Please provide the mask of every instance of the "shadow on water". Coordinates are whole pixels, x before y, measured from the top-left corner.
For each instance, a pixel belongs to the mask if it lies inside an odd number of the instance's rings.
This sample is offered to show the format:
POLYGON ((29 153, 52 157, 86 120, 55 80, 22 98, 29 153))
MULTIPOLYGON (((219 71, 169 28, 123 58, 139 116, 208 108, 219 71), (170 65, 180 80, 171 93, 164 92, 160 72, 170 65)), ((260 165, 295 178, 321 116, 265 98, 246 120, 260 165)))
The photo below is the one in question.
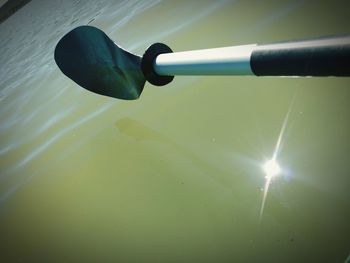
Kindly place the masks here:
POLYGON ((211 164, 209 160, 205 160, 200 158, 188 148, 183 146, 172 140, 166 136, 157 131, 153 129, 148 127, 140 122, 130 118, 126 117, 117 121, 115 124, 119 132, 133 139, 137 142, 148 142, 161 144, 166 147, 171 152, 184 159, 192 165, 198 170, 199 170, 201 175, 203 175, 203 179, 207 179, 220 186, 228 189, 228 186, 222 178, 217 175, 228 173, 219 167, 211 164))
POLYGON ((133 138, 137 141, 145 141, 145 140, 162 142, 162 143, 177 147, 179 146, 174 143, 174 142, 169 139, 168 139, 160 133, 142 124, 142 123, 127 117, 126 117, 119 120, 115 123, 115 125, 121 133, 128 136, 133 138))

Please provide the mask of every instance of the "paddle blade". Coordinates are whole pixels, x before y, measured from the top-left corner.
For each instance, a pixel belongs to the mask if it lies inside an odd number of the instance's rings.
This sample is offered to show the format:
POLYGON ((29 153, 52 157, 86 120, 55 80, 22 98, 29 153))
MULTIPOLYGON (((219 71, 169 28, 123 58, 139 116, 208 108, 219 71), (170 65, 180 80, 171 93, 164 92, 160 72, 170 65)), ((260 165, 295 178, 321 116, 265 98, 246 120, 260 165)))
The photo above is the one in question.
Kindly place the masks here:
POLYGON ((67 33, 58 43, 55 49, 54 57, 58 66, 64 74, 84 88, 95 93, 116 98, 128 100, 137 99, 140 95, 146 81, 141 69, 141 57, 132 54, 117 46, 103 31, 91 26, 80 26, 67 33))

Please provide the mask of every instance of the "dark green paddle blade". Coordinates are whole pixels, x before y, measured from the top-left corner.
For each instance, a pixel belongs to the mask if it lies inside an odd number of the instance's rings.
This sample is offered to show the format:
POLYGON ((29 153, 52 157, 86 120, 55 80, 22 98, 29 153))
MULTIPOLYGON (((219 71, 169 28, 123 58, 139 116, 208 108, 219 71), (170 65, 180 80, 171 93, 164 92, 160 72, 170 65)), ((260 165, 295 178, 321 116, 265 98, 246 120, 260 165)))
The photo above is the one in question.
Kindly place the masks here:
POLYGON ((128 100, 136 99, 140 96, 146 80, 141 69, 141 57, 132 54, 119 47, 102 31, 94 27, 88 26, 80 26, 67 33, 58 43, 55 49, 54 57, 57 64, 63 73, 85 89, 99 94, 116 98, 128 100))

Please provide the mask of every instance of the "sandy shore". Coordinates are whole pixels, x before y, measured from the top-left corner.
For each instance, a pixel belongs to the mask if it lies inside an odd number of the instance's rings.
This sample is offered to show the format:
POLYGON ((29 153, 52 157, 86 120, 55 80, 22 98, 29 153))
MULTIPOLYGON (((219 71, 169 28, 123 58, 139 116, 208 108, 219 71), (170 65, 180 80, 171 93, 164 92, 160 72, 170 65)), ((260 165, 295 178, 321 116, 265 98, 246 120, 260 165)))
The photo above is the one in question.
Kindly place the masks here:
POLYGON ((31 1, 29 0, 10 0, 8 1, 0 7, 0 23, 1 23, 22 7, 29 2, 31 1))

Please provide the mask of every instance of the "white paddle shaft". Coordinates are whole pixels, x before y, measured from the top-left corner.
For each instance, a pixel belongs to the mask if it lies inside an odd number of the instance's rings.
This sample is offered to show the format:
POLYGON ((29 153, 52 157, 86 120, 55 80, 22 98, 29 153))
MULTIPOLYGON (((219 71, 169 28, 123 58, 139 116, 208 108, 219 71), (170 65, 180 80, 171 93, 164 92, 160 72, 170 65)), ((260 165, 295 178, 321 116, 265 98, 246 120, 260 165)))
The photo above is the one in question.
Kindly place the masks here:
POLYGON ((255 44, 229 47, 180 52, 161 54, 156 57, 153 66, 156 73, 160 75, 167 75, 171 76, 178 75, 247 75, 270 76, 350 76, 350 37, 334 37, 315 40, 300 41, 260 45, 255 44))
POLYGON ((253 44, 251 45, 247 45, 199 50, 162 54, 158 55, 155 61, 154 70, 160 75, 252 75, 253 73, 250 66, 250 58, 253 51, 257 44, 253 44))

